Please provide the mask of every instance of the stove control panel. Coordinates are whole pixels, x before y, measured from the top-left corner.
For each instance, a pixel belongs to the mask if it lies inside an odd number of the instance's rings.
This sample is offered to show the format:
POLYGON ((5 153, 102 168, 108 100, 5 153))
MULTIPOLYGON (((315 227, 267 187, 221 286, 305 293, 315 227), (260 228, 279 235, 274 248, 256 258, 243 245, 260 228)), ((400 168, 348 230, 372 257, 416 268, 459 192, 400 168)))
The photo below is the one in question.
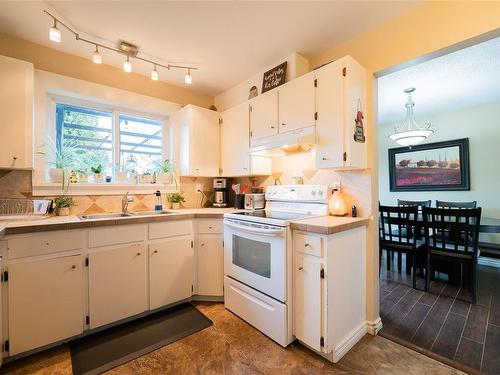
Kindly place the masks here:
POLYGON ((328 192, 329 190, 327 185, 271 185, 266 188, 266 200, 273 201, 303 202, 314 202, 327 203, 329 196, 328 192))

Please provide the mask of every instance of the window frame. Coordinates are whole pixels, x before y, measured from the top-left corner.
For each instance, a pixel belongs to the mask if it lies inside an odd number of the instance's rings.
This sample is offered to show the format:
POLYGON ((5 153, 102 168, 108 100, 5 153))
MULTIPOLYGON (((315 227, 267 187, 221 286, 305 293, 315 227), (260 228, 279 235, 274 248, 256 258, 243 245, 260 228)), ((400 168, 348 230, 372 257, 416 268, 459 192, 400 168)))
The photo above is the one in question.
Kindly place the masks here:
MULTIPOLYGON (((149 112, 137 110, 126 106, 103 103, 99 101, 95 101, 48 93, 47 96, 48 101, 46 117, 46 124, 45 128, 48 135, 55 140, 56 134, 56 105, 59 104, 76 106, 91 109, 100 110, 112 113, 112 167, 120 166, 120 132, 119 115, 129 115, 161 122, 162 126, 162 160, 168 159, 172 159, 173 153, 171 145, 172 128, 169 117, 164 116, 149 112)), ((177 190, 174 184, 168 185, 157 183, 151 184, 129 183, 125 184, 113 182, 108 183, 104 182, 102 183, 79 183, 71 184, 66 195, 90 195, 98 193, 103 195, 122 194, 125 192, 136 193, 146 193, 155 192, 158 188, 162 188, 169 193, 177 190)), ((61 188, 61 184, 48 182, 46 170, 50 167, 45 159, 43 163, 44 173, 44 181, 33 183, 33 195, 37 196, 44 195, 51 195, 60 193, 61 188)))

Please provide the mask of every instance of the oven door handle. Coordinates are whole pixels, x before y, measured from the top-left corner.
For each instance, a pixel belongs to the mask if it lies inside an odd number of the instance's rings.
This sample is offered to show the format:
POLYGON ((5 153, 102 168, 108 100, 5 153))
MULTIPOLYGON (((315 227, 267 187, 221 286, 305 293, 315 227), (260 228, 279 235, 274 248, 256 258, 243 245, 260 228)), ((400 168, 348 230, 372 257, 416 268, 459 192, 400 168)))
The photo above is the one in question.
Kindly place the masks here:
POLYGON ((280 229, 261 229, 253 227, 254 228, 250 228, 236 224, 226 221, 224 221, 224 225, 225 225, 231 228, 249 233, 262 235, 271 236, 281 236, 283 235, 285 230, 284 228, 280 229))

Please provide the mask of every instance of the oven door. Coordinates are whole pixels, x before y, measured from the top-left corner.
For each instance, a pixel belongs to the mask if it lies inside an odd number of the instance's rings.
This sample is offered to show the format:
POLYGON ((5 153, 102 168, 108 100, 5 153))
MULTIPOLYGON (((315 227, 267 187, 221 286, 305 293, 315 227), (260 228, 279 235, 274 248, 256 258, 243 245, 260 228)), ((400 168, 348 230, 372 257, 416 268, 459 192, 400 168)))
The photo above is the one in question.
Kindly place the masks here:
POLYGON ((285 303, 286 257, 286 228, 264 224, 253 223, 228 219, 224 219, 224 271, 226 275, 259 291, 280 301, 285 303))

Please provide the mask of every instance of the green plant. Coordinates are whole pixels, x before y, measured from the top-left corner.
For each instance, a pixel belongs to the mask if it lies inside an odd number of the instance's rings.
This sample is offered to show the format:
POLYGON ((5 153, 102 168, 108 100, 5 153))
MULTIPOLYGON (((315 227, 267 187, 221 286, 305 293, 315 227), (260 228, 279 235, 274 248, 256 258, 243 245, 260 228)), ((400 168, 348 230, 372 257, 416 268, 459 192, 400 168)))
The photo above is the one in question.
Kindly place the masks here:
POLYGON ((47 163, 59 169, 65 169, 69 168, 73 165, 74 161, 74 153, 75 147, 71 144, 67 144, 62 147, 57 147, 56 143, 51 138, 47 138, 47 141, 44 145, 45 150, 36 153, 42 155, 49 156, 47 163))
POLYGON ((86 169, 81 168, 77 168, 76 171, 77 173, 82 174, 87 174, 88 172, 88 170, 86 169))
POLYGON ((68 196, 62 195, 61 196, 57 196, 54 200, 53 204, 53 208, 59 209, 60 208, 69 208, 77 205, 73 198, 68 196))
POLYGON ((91 167, 91 171, 96 174, 98 174, 102 173, 102 169, 103 169, 101 164, 99 164, 99 165, 91 167))
POLYGON ((184 203, 185 201, 185 199, 182 193, 183 192, 178 192, 180 193, 173 193, 168 196, 168 198, 169 202, 174 203, 184 203))
POLYGON ((160 173, 174 174, 174 163, 173 161, 169 159, 165 159, 164 161, 160 163, 156 163, 156 170, 160 173))

